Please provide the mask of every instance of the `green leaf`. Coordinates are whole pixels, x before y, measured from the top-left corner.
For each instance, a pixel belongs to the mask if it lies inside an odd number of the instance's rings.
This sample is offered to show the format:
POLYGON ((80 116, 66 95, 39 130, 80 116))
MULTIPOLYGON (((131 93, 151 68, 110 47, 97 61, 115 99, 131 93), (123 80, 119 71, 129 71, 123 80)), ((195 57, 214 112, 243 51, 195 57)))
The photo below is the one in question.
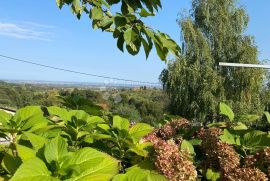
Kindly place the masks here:
POLYGON ((34 116, 40 115, 38 116, 43 116, 43 112, 39 106, 28 106, 23 108, 22 108, 18 110, 14 116, 14 118, 15 122, 19 123, 23 121, 25 121, 34 116))
POLYGON ((219 137, 221 140, 222 141, 229 144, 236 145, 240 145, 240 140, 239 142, 240 137, 238 135, 234 135, 229 132, 230 131, 226 129, 222 132, 224 133, 219 137))
POLYGON ((220 179, 220 173, 218 172, 216 172, 211 169, 207 169, 206 176, 207 180, 214 181, 216 181, 220 179))
POLYGON ((87 120, 89 116, 89 114, 82 110, 71 110, 69 113, 69 114, 72 119, 73 116, 80 120, 87 120))
POLYGON ((16 171, 20 165, 21 163, 21 159, 19 157, 15 157, 10 154, 11 153, 5 153, 5 154, 2 161, 1 162, 1 166, 9 173, 13 175, 16 171))
MULTIPOLYGON (((250 131, 243 136, 243 143, 241 144, 251 147, 259 146, 261 142, 264 138, 265 137, 267 137, 267 134, 261 131, 253 130, 255 131, 250 131)), ((270 146, 270 142, 269 141, 267 145, 264 146, 270 146)))
POLYGON ((36 156, 36 152, 30 148, 27 147, 22 145, 16 144, 16 148, 18 153, 18 155, 21 159, 23 162, 24 162, 32 158, 35 158, 36 156))
POLYGON ((99 20, 103 18, 103 12, 101 8, 97 7, 93 7, 91 10, 91 19, 95 20, 99 20))
POLYGON ((150 46, 148 44, 145 39, 142 38, 142 42, 144 49, 146 57, 146 60, 148 58, 151 50, 150 46))
POLYGON ((210 127, 223 127, 223 128, 227 127, 226 122, 214 122, 216 123, 211 123, 206 126, 210 127))
POLYGON ((181 147, 180 147, 182 151, 185 151, 192 155, 195 155, 194 147, 193 146, 189 141, 185 140, 183 140, 181 144, 181 147))
POLYGON ((12 117, 12 115, 2 110, 0 110, 0 125, 3 125, 7 123, 12 117))
POLYGON ((236 121, 247 123, 251 123, 256 121, 260 119, 260 116, 256 115, 243 115, 236 117, 235 120, 236 121))
POLYGON ((55 106, 50 106, 52 107, 48 107, 47 109, 50 115, 54 115, 59 117, 60 118, 64 121, 67 121, 71 119, 71 118, 68 111, 66 109, 55 106))
POLYGON ((152 143, 148 142, 143 142, 145 143, 135 144, 131 146, 130 147, 127 152, 131 152, 135 153, 140 156, 145 157, 147 157, 149 153, 148 150, 148 149, 152 147, 152 143))
POLYGON ((142 17, 154 16, 154 14, 153 13, 149 13, 148 11, 143 8, 142 7, 140 14, 141 18, 142 17))
POLYGON ((73 174, 72 177, 74 177, 68 180, 71 181, 83 181, 87 180, 92 181, 109 181, 114 175, 118 173, 119 168, 118 163, 119 165, 119 161, 108 155, 102 152, 96 150, 92 148, 84 148, 74 153, 74 154, 68 161, 65 165, 73 170, 73 174))
POLYGON ((35 150, 37 151, 43 147, 47 142, 47 140, 46 139, 42 137, 32 133, 24 132, 23 135, 26 136, 26 137, 30 142, 32 145, 34 149, 35 150))
POLYGON ((248 128, 245 124, 241 122, 237 122, 237 125, 233 126, 233 129, 236 130, 247 130, 248 128))
POLYGON ((270 123, 270 113, 268 112, 264 112, 264 114, 268 123, 270 123))
POLYGON ((130 45, 130 43, 135 41, 138 37, 138 35, 134 30, 133 28, 131 28, 127 29, 124 33, 124 39, 127 45, 130 45))
POLYGON ((219 106, 220 108, 220 114, 223 115, 227 116, 231 122, 232 121, 234 120, 234 114, 232 110, 229 106, 224 103, 221 102, 219 106))
POLYGON ((165 61, 167 56, 167 54, 168 52, 163 50, 161 46, 155 41, 154 42, 157 53, 161 60, 165 61))
POLYGON ((149 161, 145 161, 143 162, 127 169, 125 170, 128 171, 124 174, 119 174, 114 177, 112 181, 168 181, 164 176, 159 174, 155 169, 153 164, 149 161))
POLYGON ((125 17, 121 16, 115 16, 114 19, 114 23, 116 28, 124 26, 127 24, 127 19, 125 17))
POLYGON ((130 124, 128 120, 119 116, 114 116, 113 119, 113 128, 115 128, 119 130, 124 130, 128 131, 130 124))
POLYGON ((67 147, 68 146, 66 142, 62 137, 58 136, 57 137, 53 139, 45 146, 44 153, 46 159, 48 163, 50 163, 54 161, 57 163, 59 163, 63 160, 61 159, 66 156, 68 152, 67 147))
POLYGON ((124 51, 124 44, 125 40, 124 42, 124 36, 122 32, 119 36, 117 41, 117 45, 118 49, 120 49, 123 53, 124 51))
POLYGON ((150 125, 143 123, 138 123, 136 124, 130 128, 129 133, 130 136, 135 143, 139 142, 140 139, 153 131, 153 129, 150 125))
POLYGON ((56 0, 56 2, 57 6, 61 9, 64 3, 63 4, 63 0, 56 0))
POLYGON ((80 0, 72 0, 72 8, 74 13, 78 15, 79 14, 81 14, 82 8, 81 9, 81 4, 80 0))
POLYGON ((48 170, 44 162, 37 158, 32 158, 23 163, 18 169, 14 175, 10 180, 11 181, 60 181, 56 178, 52 177, 50 172, 48 170))
POLYGON ((88 117, 86 121, 87 121, 88 124, 100 124, 105 122, 103 118, 96 116, 90 116, 92 117, 88 117))

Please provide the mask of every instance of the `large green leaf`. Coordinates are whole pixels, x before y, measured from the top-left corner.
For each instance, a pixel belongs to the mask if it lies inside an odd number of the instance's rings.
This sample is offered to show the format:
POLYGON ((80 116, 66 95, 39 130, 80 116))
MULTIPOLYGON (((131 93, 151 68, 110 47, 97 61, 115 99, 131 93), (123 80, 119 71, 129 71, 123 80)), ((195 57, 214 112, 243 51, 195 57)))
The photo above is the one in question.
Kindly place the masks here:
POLYGON ((59 117, 60 118, 64 121, 67 121, 71 119, 71 118, 68 111, 66 109, 55 106, 52 106, 47 108, 50 115, 54 115, 59 117))
POLYGON ((21 130, 27 130, 29 132, 34 132, 40 129, 47 127, 47 126, 49 122, 50 121, 41 114, 37 114, 32 116, 25 122, 25 123, 21 128, 21 130))
POLYGON ((229 106, 222 102, 221 102, 219 106, 220 108, 220 114, 223 115, 227 116, 231 122, 232 121, 234 120, 234 114, 232 110, 229 106))
POLYGON ((89 117, 88 117, 86 121, 87 121, 88 124, 100 124, 105 122, 103 118, 96 116, 91 116, 89 117))
POLYGON ((240 136, 238 135, 231 134, 229 130, 225 129, 223 132, 223 134, 219 137, 221 140, 222 141, 229 144, 235 145, 239 145, 241 144, 240 141, 240 136))
POLYGON ((238 116, 234 119, 237 121, 247 123, 251 123, 256 121, 260 119, 260 116, 256 115, 240 115, 242 116, 238 116))
POLYGON ((264 140, 265 139, 267 138, 267 134, 261 131, 253 130, 255 131, 251 131, 247 133, 243 136, 243 139, 242 144, 250 147, 263 146, 270 146, 270 142, 266 143, 268 145, 261 145, 261 144, 264 140))
POLYGON ((11 181, 59 181, 59 179, 52 177, 50 172, 48 170, 44 162, 37 158, 32 158, 23 163, 18 169, 14 175, 10 180, 11 181))
POLYGON ((83 120, 87 120, 89 116, 89 114, 82 110, 71 110, 69 113, 70 117, 74 117, 73 116, 77 118, 78 119, 83 120))
POLYGON ((32 149, 22 145, 18 144, 16 144, 16 148, 18 153, 18 155, 21 159, 24 162, 32 158, 35 158, 36 156, 36 152, 32 149))
POLYGON ((34 149, 35 150, 37 151, 43 147, 47 142, 48 141, 44 138, 35 134, 27 132, 24 132, 23 135, 27 138, 25 139, 29 140, 32 145, 34 149))
POLYGON ((130 124, 128 120, 119 116, 114 116, 113 119, 113 128, 115 128, 119 130, 124 130, 128 131, 130 124))
POLYGON ((140 139, 153 131, 153 129, 150 125, 143 123, 138 123, 136 124, 130 128, 129 133, 134 142, 139 142, 140 139))
POLYGON ((74 155, 63 165, 73 170, 72 178, 67 180, 72 181, 96 181, 94 180, 101 181, 109 181, 114 175, 118 173, 119 167, 119 161, 108 155, 102 152, 96 150, 92 148, 84 148, 74 153, 74 155))
POLYGON ((57 163, 60 163, 65 156, 66 156, 68 152, 67 148, 68 146, 66 142, 62 137, 58 136, 53 139, 45 146, 44 153, 46 159, 48 163, 50 163, 54 161, 57 163))
POLYGON ((22 108, 18 110, 14 116, 14 119, 17 123, 23 121, 27 120, 33 116, 36 115, 43 115, 43 112, 39 106, 28 106, 23 108, 22 108))
POLYGON ((125 174, 120 174, 116 175, 113 179, 113 181, 168 181, 164 176, 159 174, 154 168, 153 164, 149 161, 145 161, 143 162, 127 169, 125 174))
POLYGON ((145 143, 139 143, 131 145, 127 152, 132 152, 143 157, 147 157, 149 153, 149 148, 153 147, 152 146, 152 143, 148 142, 143 142, 145 143))

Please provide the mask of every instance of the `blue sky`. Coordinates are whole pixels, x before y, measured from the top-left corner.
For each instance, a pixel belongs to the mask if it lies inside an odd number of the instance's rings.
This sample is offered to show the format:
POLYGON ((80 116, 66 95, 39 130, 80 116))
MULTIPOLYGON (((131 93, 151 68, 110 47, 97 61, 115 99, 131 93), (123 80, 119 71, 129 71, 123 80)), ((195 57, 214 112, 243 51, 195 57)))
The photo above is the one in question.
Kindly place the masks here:
MULTIPOLYGON (((38 63, 70 69, 88 73, 138 80, 143 81, 158 82, 159 73, 167 66, 155 55, 155 51, 152 52, 148 60, 146 60, 143 52, 134 57, 126 53, 120 52, 116 47, 116 42, 112 37, 110 33, 104 33, 98 30, 92 30, 90 20, 85 16, 79 21, 73 16, 68 8, 63 8, 61 11, 56 7, 55 0, 38 1, 36 0, 1 0, 0 4, 0 54, 6 55, 18 58, 27 59, 38 63)), ((39 80, 71 81, 86 82, 107 82, 111 80, 100 79, 57 71, 6 60, 0 57, 0 79, 39 80)), ((264 0, 257 1, 253 0, 242 0, 241 4, 245 6, 250 16, 250 23, 247 33, 255 36, 260 53, 259 58, 264 59, 270 58, 270 38, 269 34, 270 30, 270 0, 264 0)), ((163 0, 163 8, 156 16, 146 20, 147 24, 160 30, 168 34, 179 43, 180 37, 180 30, 176 22, 177 16, 181 10, 190 8, 190 0, 173 0, 167 1, 163 0)))

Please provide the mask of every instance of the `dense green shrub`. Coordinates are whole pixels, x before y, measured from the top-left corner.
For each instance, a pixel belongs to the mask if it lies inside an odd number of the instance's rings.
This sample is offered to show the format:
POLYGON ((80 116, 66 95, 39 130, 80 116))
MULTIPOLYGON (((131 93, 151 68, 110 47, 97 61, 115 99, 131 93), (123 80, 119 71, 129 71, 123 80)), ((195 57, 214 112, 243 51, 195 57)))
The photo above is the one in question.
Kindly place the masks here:
POLYGON ((97 180, 102 181, 123 181, 134 180, 157 181, 164 180, 179 181, 212 180, 249 181, 268 180, 270 176, 270 160, 269 156, 270 142, 270 137, 268 133, 250 128, 243 123, 237 121, 231 109, 226 104, 220 104, 220 114, 224 116, 224 122, 215 123, 204 127, 192 125, 188 120, 181 118, 171 120, 159 128, 154 128, 145 123, 132 123, 128 120, 119 116, 111 116, 104 118, 79 110, 69 110, 54 106, 49 107, 29 106, 18 110, 14 116, 0 110, 0 158, 1 164, 0 168, 1 180, 29 181, 44 180, 93 181, 97 180))

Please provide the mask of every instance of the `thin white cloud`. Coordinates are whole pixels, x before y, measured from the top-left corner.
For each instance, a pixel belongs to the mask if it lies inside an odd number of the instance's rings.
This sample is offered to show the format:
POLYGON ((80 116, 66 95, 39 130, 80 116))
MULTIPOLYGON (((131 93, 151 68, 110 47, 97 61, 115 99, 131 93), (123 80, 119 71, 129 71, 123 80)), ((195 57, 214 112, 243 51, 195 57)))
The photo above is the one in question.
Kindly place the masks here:
POLYGON ((0 35, 3 36, 8 36, 19 39, 27 39, 45 41, 52 41, 51 37, 52 35, 51 29, 50 31, 48 30, 53 28, 53 26, 51 26, 43 25, 31 22, 27 22, 19 24, 17 23, 0 22, 0 35))

